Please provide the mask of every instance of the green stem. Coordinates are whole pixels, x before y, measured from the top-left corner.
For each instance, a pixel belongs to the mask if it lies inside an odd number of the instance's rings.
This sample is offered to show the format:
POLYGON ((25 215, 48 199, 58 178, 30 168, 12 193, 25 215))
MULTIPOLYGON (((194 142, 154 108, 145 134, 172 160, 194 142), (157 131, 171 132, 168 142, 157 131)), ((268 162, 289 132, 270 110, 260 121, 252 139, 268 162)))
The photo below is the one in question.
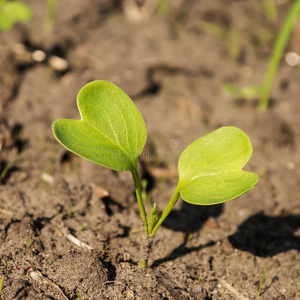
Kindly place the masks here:
POLYGON ((259 297, 261 294, 262 287, 264 279, 269 268, 269 266, 267 266, 264 272, 261 280, 259 289, 258 294, 259 297))
POLYGON ((45 22, 45 26, 46 30, 47 30, 51 33, 52 33, 54 29, 54 25, 56 16, 57 0, 47 0, 46 18, 45 22))
POLYGON ((133 168, 133 169, 132 173, 135 187, 135 191, 140 211, 141 216, 143 223, 143 227, 145 236, 148 236, 148 226, 146 213, 142 197, 140 180, 139 175, 139 171, 137 165, 133 168))
POLYGON ((164 221, 171 211, 178 200, 180 195, 180 188, 178 185, 171 199, 168 204, 159 217, 155 224, 151 233, 150 236, 153 237, 160 226, 164 221))
POLYGON ((1 293, 3 285, 4 280, 4 276, 2 276, 0 280, 0 293, 1 293))
POLYGON ((300 11, 300 0, 296 0, 293 4, 281 28, 277 38, 275 44, 270 61, 268 67, 265 77, 261 95, 259 103, 259 107, 263 112, 267 109, 269 101, 270 93, 273 81, 281 58, 286 45, 290 35, 292 29, 300 11))

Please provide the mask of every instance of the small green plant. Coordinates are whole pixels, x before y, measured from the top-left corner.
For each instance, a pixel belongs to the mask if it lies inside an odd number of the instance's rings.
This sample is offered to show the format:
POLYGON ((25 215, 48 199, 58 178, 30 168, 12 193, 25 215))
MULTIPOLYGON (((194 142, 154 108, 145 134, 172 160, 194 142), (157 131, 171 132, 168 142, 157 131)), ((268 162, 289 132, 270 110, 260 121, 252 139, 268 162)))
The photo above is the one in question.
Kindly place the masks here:
POLYGON ((83 223, 81 227, 78 229, 81 231, 85 229, 87 225, 86 223, 83 223))
POLYGON ((78 290, 77 292, 77 296, 78 300, 81 300, 81 297, 78 290))
POLYGON ((6 180, 5 179, 9 171, 13 166, 16 161, 17 158, 8 163, 7 164, 3 170, 0 175, 0 179, 2 180, 6 180))
POLYGON ((165 16, 169 14, 170 9, 169 4, 169 0, 158 0, 157 5, 157 10, 160 14, 165 16))
POLYGON ((262 278, 260 282, 260 288, 259 286, 258 296, 262 295, 261 294, 263 282, 265 278, 267 272, 269 268, 269 266, 267 266, 263 274, 262 278))
POLYGON ((0 294, 1 292, 3 287, 4 277, 3 275, 0 280, 0 294))
POLYGON ((253 98, 257 97, 260 93, 262 88, 259 86, 250 86, 242 88, 236 86, 231 84, 223 84, 222 88, 224 91, 229 93, 236 97, 240 98, 241 99, 246 99, 253 98))
POLYGON ((57 1, 58 0, 47 0, 46 16, 45 21, 45 29, 51 33, 52 33, 54 29, 54 25, 56 17, 57 1))
POLYGON ((290 36, 290 34, 298 17, 300 10, 300 0, 296 0, 293 4, 280 30, 275 43, 266 73, 265 77, 260 96, 259 107, 264 112, 268 107, 271 89, 275 75, 279 65, 284 50, 286 46, 290 36))
POLYGON ((32 13, 30 8, 23 2, 18 1, 14 1, 0 0, 0 30, 3 31, 9 31, 16 22, 26 22, 30 21, 32 17, 32 13))
POLYGON ((232 85, 223 85, 223 89, 235 95, 242 95, 246 98, 256 96, 260 97, 259 104, 259 110, 264 111, 268 108, 270 95, 273 82, 281 59, 285 48, 289 39, 292 30, 300 12, 300 0, 295 0, 284 22, 281 27, 277 37, 275 43, 269 62, 267 70, 265 76, 263 84, 260 86, 255 87, 253 86, 244 88, 240 88, 232 85), (249 96, 246 95, 249 94, 249 96))
POLYGON ((158 217, 158 210, 155 202, 148 219, 143 201, 137 160, 143 150, 147 136, 146 127, 142 116, 130 98, 117 86, 107 81, 94 81, 84 86, 80 91, 77 97, 77 103, 81 116, 81 120, 63 119, 58 120, 53 123, 53 130, 55 138, 67 149, 84 158, 98 164, 116 171, 128 171, 132 173, 137 200, 142 218, 145 240, 143 256, 139 267, 146 267, 155 234, 170 212, 180 196, 186 202, 197 205, 207 205, 218 204, 235 198, 252 189, 259 179, 257 174, 241 170, 252 156, 252 145, 247 135, 241 130, 235 127, 222 127, 195 141, 186 148, 179 159, 179 179, 178 184, 170 201, 162 213, 158 217))
POLYGON ((265 0, 263 1, 264 11, 266 16, 270 21, 275 22, 277 20, 278 16, 277 8, 274 0, 265 0))
POLYGON ((27 248, 30 248, 30 241, 29 234, 27 231, 26 236, 26 242, 27 248))

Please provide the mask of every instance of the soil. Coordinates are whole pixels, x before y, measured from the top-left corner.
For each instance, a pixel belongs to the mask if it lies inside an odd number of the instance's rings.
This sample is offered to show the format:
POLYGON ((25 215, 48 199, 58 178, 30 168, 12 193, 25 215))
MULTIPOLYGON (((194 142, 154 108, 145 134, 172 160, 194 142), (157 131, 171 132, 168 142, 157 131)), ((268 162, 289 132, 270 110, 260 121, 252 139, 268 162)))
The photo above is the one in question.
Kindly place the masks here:
MULTIPOLYGON (((0 203, 0 278, 4 278, 0 299, 280 299, 300 299, 300 171, 300 71, 282 61, 274 81, 270 106, 264 114, 257 109, 257 99, 242 100, 228 94, 221 88, 224 83, 246 86, 262 83, 277 31, 293 1, 282 1, 278 5, 278 20, 267 20, 261 1, 187 1, 181 0, 169 1, 169 13, 157 8, 156 1, 147 0, 140 8, 128 2, 101 0, 59 0, 53 33, 44 29, 46 1, 27 0, 35 15, 28 24, 16 24, 10 32, 0 34, 0 203), (142 177, 147 179, 149 200, 156 202, 160 211, 165 207, 176 186, 178 154, 191 142, 221 126, 230 125, 239 127, 248 134, 253 144, 253 156, 246 168, 260 175, 260 182, 255 188, 238 199, 212 207, 192 206, 180 200, 155 237, 148 268, 142 270, 138 267, 143 239, 138 207, 134 194, 133 182, 129 173, 117 173, 79 158, 65 150, 53 137, 51 123, 60 118, 79 118, 75 97, 84 84, 97 79, 112 81, 123 89, 132 98, 144 117, 148 132, 148 139, 140 164, 142 177), (216 25, 228 34, 215 35, 203 30, 201 19, 216 25), (43 50, 48 59, 43 62, 33 61, 31 53, 36 50, 43 50), (59 67, 52 61, 53 55, 61 58, 59 67), (229 32, 239 33, 236 44, 229 32)), ((298 31, 297 26, 287 51, 296 51, 298 31)))

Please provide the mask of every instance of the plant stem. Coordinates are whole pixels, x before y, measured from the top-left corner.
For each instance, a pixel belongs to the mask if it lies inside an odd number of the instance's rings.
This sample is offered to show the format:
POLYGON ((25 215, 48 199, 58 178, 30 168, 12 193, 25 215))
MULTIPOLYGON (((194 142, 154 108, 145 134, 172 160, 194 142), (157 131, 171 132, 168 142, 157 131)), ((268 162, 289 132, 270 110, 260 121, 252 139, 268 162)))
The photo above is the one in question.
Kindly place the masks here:
POLYGON ((181 187, 177 186, 175 191, 171 199, 166 207, 161 214, 156 222, 150 235, 152 237, 153 237, 160 226, 169 214, 176 203, 178 201, 180 193, 180 188, 181 187))
POLYGON ((147 217, 144 205, 143 200, 139 175, 139 170, 137 165, 136 163, 132 171, 133 178, 135 186, 135 190, 138 203, 143 224, 144 240, 142 252, 142 258, 139 264, 139 268, 143 268, 147 267, 148 259, 152 247, 153 241, 153 237, 148 234, 148 226, 147 217))
POLYGON ((18 156, 10 162, 9 161, 0 175, 0 180, 4 180, 6 178, 7 174, 12 167, 16 161, 18 157, 18 156))
POLYGON ((277 38, 275 44, 272 54, 265 77, 261 95, 259 103, 259 109, 263 111, 267 109, 269 101, 270 93, 273 81, 281 58, 285 47, 289 38, 292 29, 300 11, 300 0, 296 0, 293 4, 281 28, 277 38))
POLYGON ((2 276, 0 280, 0 293, 1 293, 3 285, 4 280, 4 276, 2 276))
POLYGON ((54 28, 54 26, 56 15, 57 0, 47 0, 47 6, 46 13, 45 26, 46 30, 47 30, 51 33, 53 32, 54 28))
POLYGON ((267 266, 264 272, 261 280, 259 289, 258 294, 259 297, 261 294, 262 287, 264 279, 268 270, 269 266, 267 266))
POLYGON ((144 241, 142 249, 142 259, 140 261, 139 266, 140 268, 144 268, 147 267, 149 255, 152 248, 154 238, 148 235, 144 235, 144 241))
POLYGON ((135 191, 140 211, 141 216, 143 223, 144 236, 148 236, 148 226, 146 213, 142 197, 140 180, 139 175, 139 170, 136 163, 136 165, 133 169, 132 173, 135 187, 135 191))

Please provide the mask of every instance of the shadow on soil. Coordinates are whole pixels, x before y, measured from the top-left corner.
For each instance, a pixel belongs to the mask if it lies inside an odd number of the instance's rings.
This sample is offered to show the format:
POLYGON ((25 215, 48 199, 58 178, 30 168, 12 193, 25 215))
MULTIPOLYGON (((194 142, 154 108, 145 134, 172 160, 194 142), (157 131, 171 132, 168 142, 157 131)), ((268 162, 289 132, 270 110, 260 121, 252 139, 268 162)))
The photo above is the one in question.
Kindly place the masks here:
POLYGON ((209 247, 215 245, 215 243, 217 242, 211 241, 204 245, 200 245, 196 247, 189 247, 191 248, 186 247, 186 242, 183 242, 180 246, 176 248, 167 256, 161 259, 159 259, 153 262, 151 266, 152 268, 157 267, 163 263, 165 263, 169 261, 172 261, 180 257, 196 251, 198 251, 204 248, 209 247))
MULTIPOLYGON (((174 231, 180 231, 186 233, 187 235, 191 233, 199 230, 207 220, 211 217, 216 217, 220 216, 223 211, 223 204, 216 205, 212 206, 197 206, 189 204, 183 201, 180 209, 172 211, 168 217, 165 221, 162 226, 166 227, 174 231)), ((192 252, 198 251, 204 248, 212 246, 216 243, 211 241, 204 245, 200 245, 196 247, 186 247, 187 239, 182 244, 173 250, 169 255, 164 258, 157 260, 153 262, 152 267, 156 267, 163 263, 174 260, 179 257, 183 256, 192 252)))
POLYGON ((239 226, 236 233, 228 238, 233 247, 241 250, 250 252, 255 255, 264 257, 271 256, 294 249, 300 250, 300 237, 294 235, 294 233, 300 226, 300 215, 291 215, 283 217, 268 217, 262 212, 250 217, 243 223, 239 226))
POLYGON ((223 210, 223 204, 208 206, 200 206, 192 205, 182 201, 182 205, 180 210, 173 210, 165 221, 164 220, 163 226, 170 229, 175 231, 179 231, 187 233, 191 233, 199 230, 208 219, 212 217, 216 218, 222 214, 223 210))

